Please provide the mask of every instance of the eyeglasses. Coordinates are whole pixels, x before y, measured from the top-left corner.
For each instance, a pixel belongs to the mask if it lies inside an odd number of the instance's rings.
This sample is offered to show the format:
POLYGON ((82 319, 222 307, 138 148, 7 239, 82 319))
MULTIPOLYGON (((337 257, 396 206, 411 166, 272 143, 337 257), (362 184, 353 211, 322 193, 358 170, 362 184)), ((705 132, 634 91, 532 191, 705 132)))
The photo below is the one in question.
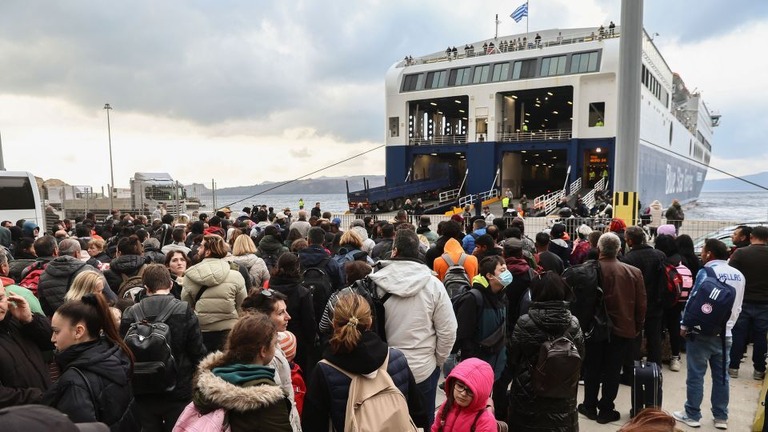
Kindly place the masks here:
POLYGON ((267 288, 260 290, 260 295, 262 295, 268 298, 270 298, 272 297, 274 292, 272 289, 267 288))
POLYGON ((464 393, 465 395, 469 397, 473 397, 474 396, 472 391, 466 385, 459 381, 455 381, 457 382, 454 385, 454 390, 460 393, 464 393))

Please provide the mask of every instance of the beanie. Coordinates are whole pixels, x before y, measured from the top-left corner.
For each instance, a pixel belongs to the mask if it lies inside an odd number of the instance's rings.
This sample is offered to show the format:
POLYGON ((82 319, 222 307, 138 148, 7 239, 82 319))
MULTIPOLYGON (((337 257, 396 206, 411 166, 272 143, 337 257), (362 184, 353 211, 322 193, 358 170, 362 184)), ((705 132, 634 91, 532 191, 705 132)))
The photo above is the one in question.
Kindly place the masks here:
POLYGON ((294 359, 296 354, 297 343, 295 335, 289 331, 283 332, 278 332, 278 342, 287 360, 291 363, 294 359))

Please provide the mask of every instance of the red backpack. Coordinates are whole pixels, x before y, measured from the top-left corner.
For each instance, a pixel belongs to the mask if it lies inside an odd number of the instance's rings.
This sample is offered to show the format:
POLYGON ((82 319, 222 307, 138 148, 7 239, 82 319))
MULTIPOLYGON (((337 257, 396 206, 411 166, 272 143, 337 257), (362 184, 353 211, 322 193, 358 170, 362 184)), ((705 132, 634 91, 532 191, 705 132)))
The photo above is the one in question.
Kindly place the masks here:
POLYGON ((662 269, 661 274, 663 283, 661 289, 660 297, 661 297, 663 306, 667 308, 674 306, 681 300, 684 280, 678 271, 676 266, 665 262, 661 262, 662 269))
POLYGON ((48 264, 47 262, 37 261, 25 268, 21 273, 25 275, 19 283, 18 285, 28 289, 37 295, 37 293, 40 277, 44 272, 48 264))

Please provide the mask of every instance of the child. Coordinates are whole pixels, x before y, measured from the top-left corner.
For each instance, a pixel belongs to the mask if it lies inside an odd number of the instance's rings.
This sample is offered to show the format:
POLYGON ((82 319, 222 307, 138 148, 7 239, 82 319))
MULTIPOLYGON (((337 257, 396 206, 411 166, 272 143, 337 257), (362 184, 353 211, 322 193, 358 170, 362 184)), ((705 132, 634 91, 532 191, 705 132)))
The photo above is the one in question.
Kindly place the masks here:
POLYGON ((296 353, 297 342, 294 334, 288 330, 284 332, 278 332, 278 342, 283 352, 291 367, 291 379, 293 387, 297 412, 301 415, 303 407, 304 399, 306 392, 306 386, 301 368, 294 361, 296 353))
POLYGON ((498 428, 493 412, 489 408, 491 403, 490 398, 494 380, 494 372, 489 364, 476 358, 471 358, 461 362, 454 368, 446 379, 445 391, 447 399, 439 409, 431 429, 432 432, 467 432, 471 430, 478 432, 496 432, 498 428))

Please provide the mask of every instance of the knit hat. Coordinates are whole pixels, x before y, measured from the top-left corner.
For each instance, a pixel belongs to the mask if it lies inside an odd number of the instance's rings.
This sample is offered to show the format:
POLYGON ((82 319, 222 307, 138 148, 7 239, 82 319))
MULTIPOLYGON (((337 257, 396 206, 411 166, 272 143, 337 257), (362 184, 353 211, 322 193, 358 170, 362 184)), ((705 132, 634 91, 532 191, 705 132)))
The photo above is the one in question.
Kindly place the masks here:
POLYGON ((670 224, 664 224, 666 225, 662 225, 657 228, 657 235, 669 235, 673 237, 676 237, 676 231, 674 225, 670 224))
POLYGON ((286 358, 291 363, 295 357, 296 353, 297 343, 295 335, 289 331, 283 332, 278 332, 278 343, 286 358))
POLYGON ((562 238, 565 233, 566 229, 565 225, 563 224, 557 223, 552 226, 552 228, 550 232, 550 236, 554 239, 562 238))
POLYGON ((338 228, 341 224, 341 219, 338 217, 336 217, 332 219, 331 224, 337 226, 338 228))
POLYGON ((578 229, 578 233, 583 236, 585 237, 589 236, 592 232, 592 230, 588 225, 582 224, 578 229))
POLYGON ((451 220, 460 223, 458 224, 463 224, 464 220, 464 218, 459 214, 454 214, 451 218, 451 220))

